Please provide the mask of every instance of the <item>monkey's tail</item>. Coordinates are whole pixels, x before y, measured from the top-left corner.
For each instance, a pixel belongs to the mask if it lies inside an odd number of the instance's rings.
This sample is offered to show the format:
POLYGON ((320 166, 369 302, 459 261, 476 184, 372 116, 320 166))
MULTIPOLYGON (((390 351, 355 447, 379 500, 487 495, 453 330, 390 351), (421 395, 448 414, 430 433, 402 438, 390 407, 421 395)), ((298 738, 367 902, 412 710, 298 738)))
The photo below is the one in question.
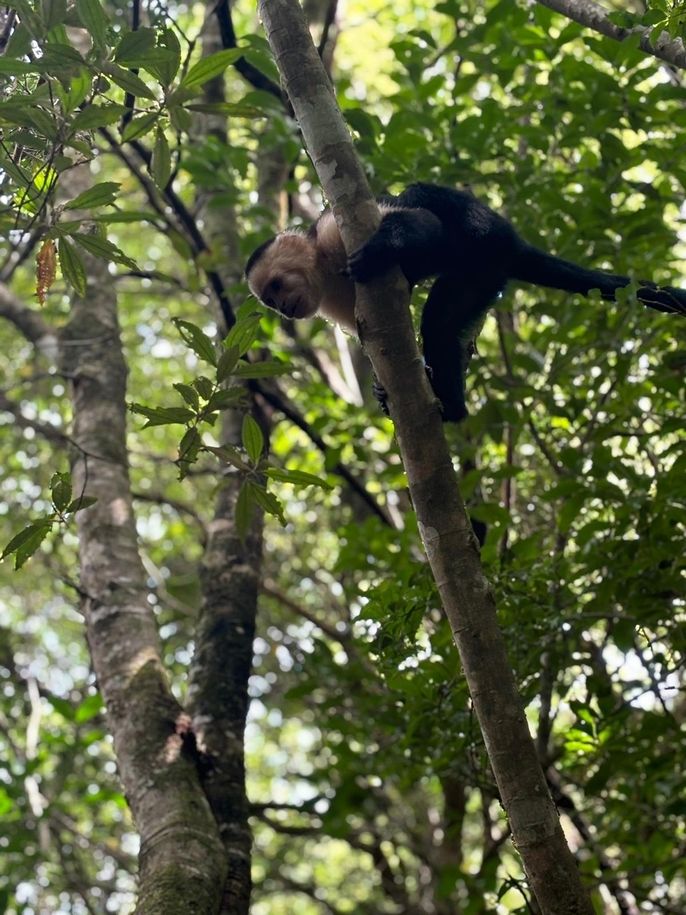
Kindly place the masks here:
MULTIPOLYGON (((591 289, 598 289, 604 299, 614 299, 616 290, 630 284, 629 277, 593 270, 588 270, 529 245, 522 245, 512 270, 512 279, 543 286, 587 295, 591 289)), ((686 315, 686 290, 667 286, 661 287, 645 281, 637 291, 637 298, 648 307, 662 312, 686 315)))

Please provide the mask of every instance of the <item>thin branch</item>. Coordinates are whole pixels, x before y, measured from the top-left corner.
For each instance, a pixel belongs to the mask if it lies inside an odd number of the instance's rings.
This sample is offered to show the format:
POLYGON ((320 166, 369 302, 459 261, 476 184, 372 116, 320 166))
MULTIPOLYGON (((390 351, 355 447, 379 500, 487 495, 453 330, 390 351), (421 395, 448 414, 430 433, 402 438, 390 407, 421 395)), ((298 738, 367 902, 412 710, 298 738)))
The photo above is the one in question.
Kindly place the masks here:
POLYGON ((207 537, 205 523, 200 515, 194 511, 191 506, 180 500, 170 498, 160 492, 151 491, 145 492, 138 490, 132 490, 132 496, 135 500, 168 507, 175 511, 178 515, 186 515, 200 527, 203 533, 203 538, 207 537))
POLYGON ((0 412, 6 412, 11 414, 14 418, 14 426, 23 429, 31 429, 46 440, 62 447, 66 447, 73 443, 70 439, 62 430, 55 426, 26 417, 22 412, 20 405, 10 400, 4 393, 0 392, 0 412))
POLYGON ((561 477, 569 475, 569 471, 559 462, 544 440, 541 436, 531 417, 527 420, 527 425, 532 436, 541 453, 555 474, 561 477))
POLYGON ((335 22, 338 4, 338 0, 329 0, 327 6, 319 44, 317 50, 319 55, 323 60, 329 38, 330 31, 335 22))
POLYGON ((57 347, 57 337, 55 329, 40 315, 38 311, 27 306, 2 283, 0 283, 0 316, 10 321, 25 338, 41 349, 47 349, 51 346, 57 347))
POLYGON ((298 616, 299 616, 318 628, 331 639, 337 642, 347 649, 349 642, 349 632, 343 631, 339 631, 328 623, 320 619, 309 611, 282 592, 272 583, 266 581, 262 583, 261 590, 263 594, 272 598, 298 616))
POLYGON ((538 0, 541 4, 580 24, 621 43, 633 35, 639 35, 639 46, 644 52, 679 68, 686 68, 686 49, 681 39, 671 39, 667 32, 662 32, 653 44, 650 39, 652 28, 641 26, 630 28, 618 26, 612 23, 608 17, 608 12, 592 0, 538 0))
POLYGON ((271 879, 281 884, 282 888, 278 895, 279 904, 283 905, 283 892, 299 893, 311 899, 324 911, 332 915, 343 915, 343 911, 335 907, 332 903, 321 897, 321 891, 320 887, 314 884, 304 884, 280 872, 278 876, 271 879))
MULTIPOLYGON (((163 196, 186 233, 195 256, 211 251, 193 216, 184 203, 174 190, 170 182, 164 190, 163 196)), ((152 185, 142 171, 135 166, 121 149, 118 142, 106 128, 100 128, 99 132, 127 165, 146 191, 151 204, 155 206, 156 211, 164 215, 167 222, 170 222, 159 203, 155 203, 157 192, 151 190, 152 185)), ((220 306, 226 330, 233 326, 235 319, 232 306, 219 272, 205 268, 205 274, 220 306)), ((136 139, 129 144, 142 162, 149 168, 153 156, 146 147, 136 139)))
MULTIPOLYGON (((329 448, 324 440, 295 408, 289 402, 285 396, 275 389, 265 387, 252 380, 249 384, 250 389, 260 394, 269 405, 281 412, 308 436, 315 446, 325 455, 329 452, 329 448)), ((341 477, 377 517, 390 527, 396 527, 386 508, 379 504, 363 485, 342 462, 337 462, 331 471, 341 477)))
MULTIPOLYGON (((283 102, 284 98, 281 87, 241 56, 234 64, 237 71, 255 88, 268 92, 283 102)), ((231 15, 231 10, 228 0, 218 0, 215 9, 215 14, 217 18, 223 47, 229 49, 238 47, 231 15)))
POLYGON ((45 228, 42 223, 25 232, 25 240, 10 249, 0 270, 0 282, 6 282, 10 280, 19 266, 27 260, 31 256, 37 245, 43 236, 45 228))

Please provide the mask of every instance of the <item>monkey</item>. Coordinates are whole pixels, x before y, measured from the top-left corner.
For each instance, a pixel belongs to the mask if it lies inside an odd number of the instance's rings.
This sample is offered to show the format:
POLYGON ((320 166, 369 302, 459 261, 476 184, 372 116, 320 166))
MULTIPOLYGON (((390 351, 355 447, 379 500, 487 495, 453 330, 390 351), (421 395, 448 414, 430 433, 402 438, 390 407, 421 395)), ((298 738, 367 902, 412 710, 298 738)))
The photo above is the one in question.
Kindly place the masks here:
MULTIPOLYGON (((380 225, 367 242, 347 257, 333 214, 327 208, 308 231, 287 230, 261 244, 248 259, 245 272, 250 290, 267 306, 289 318, 300 319, 320 315, 355 333, 355 283, 364 283, 399 265, 411 288, 417 283, 435 276, 423 310, 420 329, 427 372, 442 409, 444 421, 462 421, 467 415, 464 380, 473 345, 487 312, 511 280, 586 295, 596 288, 604 299, 613 300, 617 290, 630 284, 629 277, 581 267, 526 243, 508 220, 481 202, 470 192, 424 183, 413 183, 397 196, 379 197, 380 225)), ((686 315, 686 290, 641 282, 636 297, 647 306, 662 312, 686 315)))

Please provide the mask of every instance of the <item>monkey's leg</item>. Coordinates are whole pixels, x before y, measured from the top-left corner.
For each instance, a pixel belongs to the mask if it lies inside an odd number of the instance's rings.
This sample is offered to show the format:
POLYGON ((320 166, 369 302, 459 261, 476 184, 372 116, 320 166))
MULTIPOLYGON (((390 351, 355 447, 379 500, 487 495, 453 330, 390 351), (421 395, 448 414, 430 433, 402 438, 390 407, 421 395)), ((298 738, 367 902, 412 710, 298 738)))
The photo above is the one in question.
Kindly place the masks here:
POLYGON ((435 282, 429 294, 422 316, 421 329, 425 358, 432 386, 442 405, 444 420, 459 422, 467 416, 464 382, 469 361, 474 351, 474 337, 478 333, 484 315, 503 287, 504 282, 496 276, 490 279, 471 274, 467 270, 441 275, 435 282))

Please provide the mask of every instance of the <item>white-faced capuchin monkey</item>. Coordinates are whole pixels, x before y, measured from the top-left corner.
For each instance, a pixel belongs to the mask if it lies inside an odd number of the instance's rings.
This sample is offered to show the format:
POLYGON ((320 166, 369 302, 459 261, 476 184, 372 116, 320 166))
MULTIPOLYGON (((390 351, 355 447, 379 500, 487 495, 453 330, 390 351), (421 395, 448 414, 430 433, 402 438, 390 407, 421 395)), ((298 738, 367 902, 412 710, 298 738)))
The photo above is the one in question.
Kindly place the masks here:
MULTIPOLYGON (((289 229, 259 246, 246 264, 246 276, 252 292, 265 304, 289 318, 307 318, 319 314, 354 333, 355 282, 364 283, 397 264, 411 285, 436 275, 420 320, 424 355, 434 391, 442 403, 444 421, 461 421, 467 414, 464 389, 464 377, 472 347, 472 340, 489 308, 510 279, 585 295, 597 288, 604 299, 613 299, 616 290, 630 284, 628 277, 586 269, 537 249, 523 241, 510 223, 467 192, 417 182, 396 197, 382 197, 379 202, 382 220, 377 232, 348 259, 332 214, 327 209, 306 233, 289 229)), ((659 311, 686 315, 686 290, 644 282, 636 293, 643 304, 659 311)))

